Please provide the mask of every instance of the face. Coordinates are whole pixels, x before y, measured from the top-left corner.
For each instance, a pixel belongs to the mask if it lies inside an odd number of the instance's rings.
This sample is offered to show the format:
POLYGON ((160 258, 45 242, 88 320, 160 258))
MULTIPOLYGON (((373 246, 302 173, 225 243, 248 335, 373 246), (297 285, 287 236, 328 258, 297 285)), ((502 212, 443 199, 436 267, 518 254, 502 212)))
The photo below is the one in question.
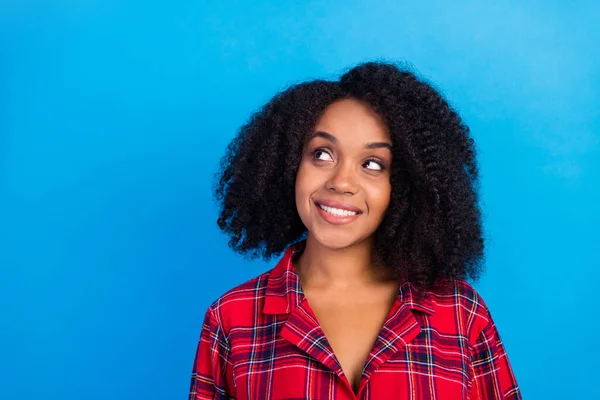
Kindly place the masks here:
POLYGON ((391 141, 387 128, 379 115, 367 104, 355 99, 344 99, 332 103, 324 112, 306 141, 295 184, 295 199, 299 215, 311 236, 326 247, 336 249, 348 247, 372 237, 383 218, 389 204, 391 191, 390 176, 390 168, 392 160, 391 141))

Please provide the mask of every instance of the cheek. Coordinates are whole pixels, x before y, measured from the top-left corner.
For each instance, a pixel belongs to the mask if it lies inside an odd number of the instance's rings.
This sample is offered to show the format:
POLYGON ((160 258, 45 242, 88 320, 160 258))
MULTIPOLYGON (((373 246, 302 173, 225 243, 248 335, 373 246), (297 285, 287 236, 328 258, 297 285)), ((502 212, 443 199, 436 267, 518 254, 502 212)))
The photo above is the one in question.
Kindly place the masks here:
POLYGON ((300 214, 307 207, 308 199, 311 193, 311 189, 310 187, 311 181, 308 177, 306 165, 301 164, 298 171, 296 178, 295 185, 295 195, 296 205, 300 214))
POLYGON ((378 185, 372 188, 370 192, 370 202, 374 211, 384 213, 389 205, 391 197, 391 186, 388 182, 387 184, 378 185))

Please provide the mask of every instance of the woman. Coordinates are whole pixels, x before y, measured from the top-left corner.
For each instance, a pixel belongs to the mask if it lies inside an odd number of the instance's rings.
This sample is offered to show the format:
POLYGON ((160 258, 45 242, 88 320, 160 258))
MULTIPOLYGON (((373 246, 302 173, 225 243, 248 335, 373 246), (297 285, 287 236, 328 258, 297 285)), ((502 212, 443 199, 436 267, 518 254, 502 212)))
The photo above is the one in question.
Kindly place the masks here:
POLYGON ((476 280, 482 270, 484 246, 477 189, 478 173, 475 148, 467 126, 432 87, 392 64, 368 63, 356 66, 335 82, 319 80, 298 84, 277 95, 248 121, 228 148, 215 192, 222 207, 217 224, 231 237, 230 245, 236 252, 267 258, 285 252, 273 269, 223 294, 207 310, 193 369, 190 399, 509 399, 522 398, 499 335, 485 302, 466 280, 476 280))

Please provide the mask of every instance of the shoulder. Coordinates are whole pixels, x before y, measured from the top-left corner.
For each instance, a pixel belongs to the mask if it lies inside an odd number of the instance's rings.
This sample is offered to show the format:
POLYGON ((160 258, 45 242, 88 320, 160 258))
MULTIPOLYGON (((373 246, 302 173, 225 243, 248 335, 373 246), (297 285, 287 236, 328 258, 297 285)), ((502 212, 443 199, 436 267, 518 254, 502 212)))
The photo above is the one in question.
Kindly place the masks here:
POLYGON ((469 341, 475 340, 478 335, 488 324, 492 323, 492 318, 489 309, 482 296, 470 283, 464 280, 454 278, 445 282, 443 289, 433 290, 428 292, 436 307, 436 312, 449 317, 457 324, 459 328, 469 339, 469 341))
POLYGON ((481 295, 478 292, 470 283, 462 279, 453 278, 442 281, 437 285, 426 293, 438 304, 444 306, 451 306, 451 305, 468 307, 469 308, 473 307, 477 309, 485 305, 481 295))
POLYGON ((252 324, 250 320, 255 314, 261 310, 264 303, 265 294, 269 277, 272 270, 271 269, 228 290, 212 302, 208 308, 207 313, 212 314, 225 331, 228 333, 232 326, 252 324))

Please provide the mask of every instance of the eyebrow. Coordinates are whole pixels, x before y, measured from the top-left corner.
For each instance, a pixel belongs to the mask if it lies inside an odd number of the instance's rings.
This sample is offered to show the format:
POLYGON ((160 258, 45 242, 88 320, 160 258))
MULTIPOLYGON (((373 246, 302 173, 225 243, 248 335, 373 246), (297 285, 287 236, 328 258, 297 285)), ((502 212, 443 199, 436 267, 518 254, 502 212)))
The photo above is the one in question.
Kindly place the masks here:
MULTIPOLYGON (((309 141, 316 137, 320 137, 329 141, 337 145, 339 142, 337 138, 331 134, 323 131, 316 131, 310 136, 309 141)), ((370 142, 365 145, 365 148, 372 149, 382 148, 386 148, 392 151, 392 145, 386 142, 370 142)))

